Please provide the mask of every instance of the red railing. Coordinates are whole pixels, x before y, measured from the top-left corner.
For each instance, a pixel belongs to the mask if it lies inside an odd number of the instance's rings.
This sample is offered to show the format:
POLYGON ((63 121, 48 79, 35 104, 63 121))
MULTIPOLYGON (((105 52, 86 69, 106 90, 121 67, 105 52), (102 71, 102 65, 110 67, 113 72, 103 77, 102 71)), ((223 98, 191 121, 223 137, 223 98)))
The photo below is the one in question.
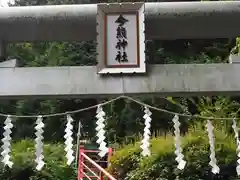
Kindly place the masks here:
POLYGON ((104 176, 105 177, 109 180, 116 180, 113 176, 104 169, 105 168, 108 166, 108 161, 110 157, 112 154, 112 150, 110 147, 109 150, 108 155, 106 161, 104 160, 99 159, 93 160, 97 157, 93 158, 90 157, 93 155, 97 156, 99 150, 87 150, 83 148, 85 147, 80 147, 79 154, 79 160, 78 165, 79 163, 78 170, 78 180, 86 180, 84 179, 93 180, 103 180, 104 176))

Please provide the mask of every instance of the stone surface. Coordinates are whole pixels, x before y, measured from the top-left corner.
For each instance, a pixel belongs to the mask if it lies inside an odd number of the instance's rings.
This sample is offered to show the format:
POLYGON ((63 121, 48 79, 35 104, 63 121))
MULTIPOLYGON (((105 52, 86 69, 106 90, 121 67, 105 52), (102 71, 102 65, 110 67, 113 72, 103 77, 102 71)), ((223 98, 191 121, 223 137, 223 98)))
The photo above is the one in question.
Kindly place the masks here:
POLYGON ((111 76, 100 76, 96 74, 96 66, 72 67, 39 67, 17 68, 0 68, 0 98, 50 98, 60 98, 93 97, 118 96, 122 94, 129 95, 140 95, 144 94, 166 96, 199 95, 240 94, 240 83, 239 79, 240 75, 240 64, 179 64, 153 65, 148 67, 149 71, 147 75, 111 76))
MULTIPOLYGON (((240 24, 235 22, 240 22, 240 1, 216 1, 210 2, 171 2, 145 3, 146 10, 145 21, 147 39, 161 39, 212 38, 225 38, 236 37, 240 35, 240 24)), ((96 22, 97 4, 89 4, 87 5, 68 5, 46 6, 34 6, 12 7, 1 8, 0 13, 0 40, 11 41, 9 42, 28 41, 73 41, 96 40, 96 22)))
POLYGON ((236 54, 230 54, 229 59, 229 63, 232 64, 236 64, 240 63, 240 55, 236 54))

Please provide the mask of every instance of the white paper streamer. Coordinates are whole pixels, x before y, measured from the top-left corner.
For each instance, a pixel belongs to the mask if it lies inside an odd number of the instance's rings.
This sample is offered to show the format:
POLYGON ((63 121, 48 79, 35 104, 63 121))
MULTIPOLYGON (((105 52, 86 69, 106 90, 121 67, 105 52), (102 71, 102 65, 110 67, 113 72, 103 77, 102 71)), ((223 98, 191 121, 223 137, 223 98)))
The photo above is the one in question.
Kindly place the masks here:
POLYGON ((145 106, 145 110, 144 111, 145 115, 143 117, 145 120, 145 125, 143 137, 142 144, 140 147, 142 148, 142 155, 145 156, 150 156, 151 154, 149 148, 150 144, 149 140, 150 142, 150 137, 151 133, 150 129, 151 125, 151 120, 152 120, 150 116, 152 115, 152 114, 148 107, 145 106))
POLYGON ((237 124, 234 118, 233 121, 232 127, 234 131, 237 145, 237 149, 236 150, 238 158, 237 163, 236 171, 239 177, 240 173, 240 145, 239 136, 237 124))
POLYGON ((68 165, 71 165, 74 160, 73 152, 74 154, 74 152, 72 148, 73 148, 73 140, 72 136, 73 132, 72 129, 73 131, 73 126, 72 124, 73 120, 71 116, 69 115, 67 115, 67 122, 65 130, 65 137, 64 135, 65 141, 65 145, 66 145, 65 147, 67 162, 68 165))
POLYGON ((105 141, 106 137, 105 136, 105 129, 104 131, 105 123, 104 125, 105 120, 104 115, 105 117, 105 112, 103 110, 101 105, 98 105, 98 107, 96 113, 97 113, 96 118, 98 119, 96 123, 97 125, 97 127, 95 128, 97 132, 97 135, 96 135, 98 138, 96 142, 99 144, 99 148, 100 152, 97 154, 101 157, 103 157, 108 153, 108 149, 106 145, 107 145, 105 141))
POLYGON ((44 131, 43 132, 44 125, 42 116, 38 116, 37 120, 36 121, 36 127, 35 125, 36 133, 35 132, 36 137, 35 139, 36 145, 35 143, 36 153, 35 152, 36 157, 35 161, 37 164, 36 169, 39 171, 43 168, 45 163, 44 164, 43 157, 44 159, 43 152, 43 144, 42 139, 43 141, 43 137, 42 135, 44 131))
POLYGON ((210 148, 210 160, 209 164, 212 168, 212 173, 214 174, 218 174, 220 172, 220 168, 218 167, 217 162, 215 155, 214 137, 213 130, 214 128, 211 122, 211 121, 208 120, 207 123, 206 127, 207 127, 208 136, 209 140, 210 148))
POLYGON ((179 116, 177 115, 176 114, 172 120, 174 124, 174 130, 175 138, 174 136, 175 142, 176 151, 175 149, 176 158, 175 159, 178 163, 178 164, 177 168, 181 170, 183 170, 186 164, 186 161, 182 158, 184 158, 184 155, 182 153, 181 143, 180 136, 181 138, 180 131, 180 125, 181 125, 179 121, 179 116))
POLYGON ((13 127, 12 120, 10 116, 8 116, 5 121, 4 124, 5 124, 4 129, 5 130, 3 134, 3 136, 4 136, 2 140, 3 144, 2 146, 3 152, 2 150, 1 154, 3 158, 2 163, 3 161, 4 166, 9 166, 7 167, 12 168, 13 163, 10 159, 10 155, 9 154, 11 151, 11 132, 12 134, 11 128, 13 127))

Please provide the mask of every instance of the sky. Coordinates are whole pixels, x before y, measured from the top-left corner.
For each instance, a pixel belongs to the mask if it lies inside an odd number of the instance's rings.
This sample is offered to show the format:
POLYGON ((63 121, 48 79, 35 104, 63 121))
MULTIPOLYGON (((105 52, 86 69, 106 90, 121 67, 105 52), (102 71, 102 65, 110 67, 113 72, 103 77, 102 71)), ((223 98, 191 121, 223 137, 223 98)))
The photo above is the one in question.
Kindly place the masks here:
POLYGON ((0 6, 5 7, 7 7, 8 6, 8 2, 14 2, 14 0, 0 0, 0 6))

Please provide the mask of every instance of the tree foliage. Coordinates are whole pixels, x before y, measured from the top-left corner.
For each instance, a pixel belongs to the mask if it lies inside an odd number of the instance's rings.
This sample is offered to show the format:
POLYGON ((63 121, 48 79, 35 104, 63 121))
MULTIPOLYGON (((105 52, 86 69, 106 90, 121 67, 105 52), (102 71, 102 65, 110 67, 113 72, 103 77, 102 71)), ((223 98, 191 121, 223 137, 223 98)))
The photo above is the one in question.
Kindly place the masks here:
POLYGON ((176 168, 177 164, 175 160, 174 147, 174 138, 170 135, 164 136, 152 139, 151 144, 151 149, 152 153, 150 157, 144 158, 140 155, 139 143, 135 144, 129 145, 117 151, 111 159, 111 165, 108 170, 119 180, 176 180, 174 179, 183 180, 192 180, 201 179, 208 180, 212 179, 217 180, 231 180, 238 179, 236 172, 236 148, 235 141, 231 135, 226 136, 226 131, 216 130, 215 129, 216 141, 215 140, 217 163, 221 170, 220 174, 214 175, 212 173, 209 164, 209 144, 207 135, 204 129, 200 127, 196 128, 192 128, 183 138, 183 146, 184 159, 188 162, 185 168, 182 172, 176 168))
POLYGON ((44 145, 44 152, 45 156, 44 160, 46 165, 42 171, 38 172, 35 168, 36 165, 34 161, 35 157, 35 151, 34 142, 31 140, 22 140, 12 144, 12 158, 14 162, 13 168, 9 169, 1 167, 0 179, 9 180, 63 180, 67 179, 71 180, 75 180, 77 178, 76 171, 75 167, 70 167, 66 164, 66 160, 64 156, 63 157, 64 151, 64 146, 60 144, 52 144, 54 143, 44 145))

